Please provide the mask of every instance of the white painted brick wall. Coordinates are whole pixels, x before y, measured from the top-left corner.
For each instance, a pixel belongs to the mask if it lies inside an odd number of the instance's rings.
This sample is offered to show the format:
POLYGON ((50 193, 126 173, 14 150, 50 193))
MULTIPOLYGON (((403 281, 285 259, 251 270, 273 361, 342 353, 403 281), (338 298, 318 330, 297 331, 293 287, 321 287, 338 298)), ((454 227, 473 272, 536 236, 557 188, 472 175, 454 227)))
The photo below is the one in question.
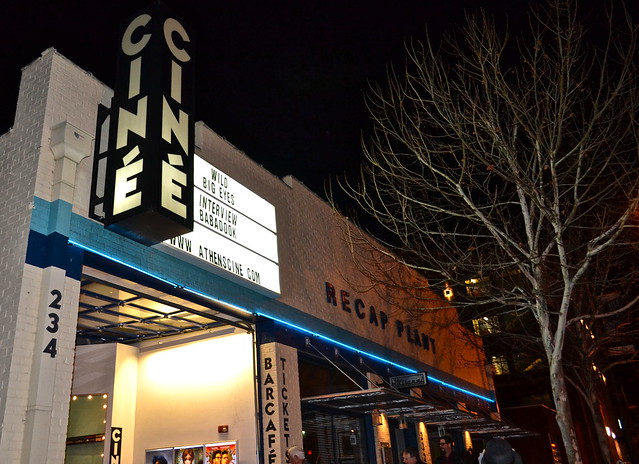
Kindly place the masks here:
MULTIPOLYGON (((34 195, 51 202, 54 167, 54 158, 50 146, 51 128, 65 120, 89 134, 94 134, 98 103, 109 103, 111 90, 51 48, 23 70, 14 126, 9 132, 0 138, 0 215, 3 219, 0 229, 3 251, 0 257, 0 422, 0 455, 8 462, 21 462, 31 370, 35 351, 42 347, 34 348, 36 332, 39 328, 38 315, 42 290, 42 270, 24 264, 34 195)), ((64 291, 63 324, 58 334, 58 349, 56 374, 54 380, 54 400, 47 463, 63 463, 72 375, 79 292, 79 283, 67 278, 64 291)), ((77 209, 86 212, 88 204, 91 165, 88 161, 80 179, 77 209)))
POLYGON ((37 308, 37 304, 29 304, 29 295, 38 296, 39 292, 31 283, 38 285, 37 276, 27 276, 24 270, 24 264, 36 177, 39 148, 39 120, 44 112, 44 103, 38 90, 44 85, 48 67, 47 60, 42 59, 35 62, 30 68, 21 84, 14 128, 0 139, 0 179, 0 216, 3 220, 0 226, 0 239, 4 245, 0 265, 0 325, 2 332, 0 339, 0 416, 2 423, 0 434, 0 452, 8 462, 19 462, 29 373, 33 356, 33 339, 28 326, 34 326, 31 308, 37 308))
POLYGON ((25 266, 23 275, 22 286, 23 294, 19 301, 15 329, 15 342, 7 392, 7 403, 9 407, 3 418, 2 452, 11 457, 14 462, 19 462, 22 450, 25 416, 28 399, 28 388, 32 365, 42 278, 42 270, 31 266, 25 266))
MULTIPOLYGON (((66 121, 94 137, 98 104, 108 102, 111 90, 91 75, 64 57, 50 49, 51 61, 51 74, 40 143, 41 151, 40 164, 38 170, 38 182, 35 196, 51 201, 52 179, 54 168, 53 154, 50 148, 50 142, 51 128, 62 122, 66 121)), ((90 189, 90 173, 88 178, 84 177, 81 187, 82 193, 80 197, 84 202, 88 202, 88 193, 90 189)), ((88 204, 76 205, 86 211, 88 204)))

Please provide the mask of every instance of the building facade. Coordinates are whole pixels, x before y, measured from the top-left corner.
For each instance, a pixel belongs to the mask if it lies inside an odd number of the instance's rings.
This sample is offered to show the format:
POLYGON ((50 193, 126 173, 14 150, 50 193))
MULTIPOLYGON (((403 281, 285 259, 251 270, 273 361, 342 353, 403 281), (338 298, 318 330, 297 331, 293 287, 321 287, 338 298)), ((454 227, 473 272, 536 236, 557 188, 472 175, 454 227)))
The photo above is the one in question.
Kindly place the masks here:
POLYGON ((0 331, 0 454, 8 463, 153 463, 160 455, 170 464, 184 464, 192 453, 194 463, 283 463, 288 446, 304 446, 312 463, 400 463, 403 446, 417 446, 428 463, 436 453, 437 436, 452 433, 463 450, 485 438, 515 430, 501 422, 480 344, 456 320, 456 312, 443 297, 426 290, 417 313, 396 290, 372 288, 352 259, 353 246, 343 237, 343 218, 293 177, 276 178, 201 122, 194 125, 194 231, 156 244, 143 244, 104 226, 94 196, 105 188, 99 174, 108 136, 108 119, 101 119, 99 107, 111 107, 113 91, 51 48, 23 70, 14 126, 0 138, 2 241, 0 331))

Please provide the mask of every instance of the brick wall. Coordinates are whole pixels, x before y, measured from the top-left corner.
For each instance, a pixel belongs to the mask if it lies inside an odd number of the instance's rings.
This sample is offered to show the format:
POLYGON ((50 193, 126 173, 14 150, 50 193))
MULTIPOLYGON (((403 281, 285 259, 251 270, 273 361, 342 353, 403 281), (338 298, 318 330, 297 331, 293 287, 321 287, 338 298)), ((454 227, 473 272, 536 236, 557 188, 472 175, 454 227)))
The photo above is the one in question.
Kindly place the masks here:
MULTIPOLYGON (((9 462, 24 462, 28 430, 27 405, 35 401, 28 394, 38 382, 34 372, 41 347, 36 342, 36 334, 44 328, 47 322, 40 309, 47 294, 43 278, 47 271, 25 263, 32 214, 36 205, 42 205, 34 197, 53 202, 52 191, 55 162, 50 146, 51 127, 65 120, 91 135, 94 131, 97 103, 108 98, 110 90, 94 78, 50 48, 23 70, 14 126, 0 140, 0 214, 3 219, 0 229, 3 251, 0 257, 0 412, 0 455, 9 462)), ((53 385, 50 437, 40 437, 47 448, 39 451, 46 457, 42 462, 63 462, 69 395, 72 376, 79 282, 65 277, 61 290, 64 296, 63 308, 53 377, 45 380, 53 385)), ((65 233, 69 227, 64 215, 39 223, 39 232, 46 234, 53 232, 65 233)), ((60 209, 72 209, 70 204, 60 209)))
POLYGON ((33 351, 37 302, 38 293, 31 294, 31 300, 26 295, 21 299, 23 285, 31 291, 39 287, 39 275, 25 271, 24 266, 35 187, 42 134, 42 121, 45 109, 47 84, 51 61, 42 58, 29 66, 21 83, 16 116, 13 128, 0 139, 0 155, 2 159, 0 166, 0 216, 3 220, 0 226, 0 239, 3 245, 3 252, 0 258, 0 287, 1 291, 0 326, 2 333, 0 340, 0 415, 3 427, 0 431, 0 452, 10 462, 19 462, 26 401, 28 380, 33 351))

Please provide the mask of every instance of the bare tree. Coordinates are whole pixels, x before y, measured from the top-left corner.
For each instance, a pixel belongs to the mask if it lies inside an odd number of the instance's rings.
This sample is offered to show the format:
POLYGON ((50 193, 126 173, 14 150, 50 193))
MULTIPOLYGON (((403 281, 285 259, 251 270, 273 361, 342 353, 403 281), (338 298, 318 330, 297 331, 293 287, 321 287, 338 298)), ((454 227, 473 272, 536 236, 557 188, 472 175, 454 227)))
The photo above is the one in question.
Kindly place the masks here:
MULTIPOLYGON (((592 264, 613 252, 630 226, 639 201, 639 103, 637 29, 625 11, 608 15, 603 36, 600 27, 586 28, 574 3, 569 0, 553 0, 531 11, 528 27, 514 41, 484 12, 468 17, 465 26, 435 47, 431 41, 407 45, 407 67, 398 74, 393 68, 388 72, 388 88, 374 87, 368 103, 375 127, 370 140, 364 143, 365 159, 358 182, 342 182, 343 189, 383 228, 374 234, 393 254, 377 249, 386 257, 423 272, 432 285, 467 286, 473 295, 461 303, 470 307, 486 306, 503 311, 529 311, 533 316, 547 362, 559 427, 570 464, 582 462, 572 422, 565 369, 566 337, 570 330, 589 317, 591 306, 578 304, 592 264)), ((608 316, 600 305, 591 317, 597 320, 608 316)), ((351 240, 367 240, 362 235, 351 240)))
MULTIPOLYGON (((604 457, 615 456, 606 428, 607 423, 616 434, 626 433, 616 425, 619 417, 609 416, 619 406, 612 396, 620 394, 619 385, 611 385, 615 380, 607 378, 613 373, 613 368, 621 364, 639 364, 635 350, 627 350, 639 336, 639 296, 636 289, 639 272, 637 251, 623 237, 618 242, 613 250, 600 256, 591 263, 588 274, 577 287, 573 297, 573 306, 583 314, 578 323, 568 325, 566 337, 568 350, 564 355, 567 379, 581 396, 592 417, 592 426, 598 439, 599 447, 604 457)), ((629 440, 622 440, 621 447, 629 440)))

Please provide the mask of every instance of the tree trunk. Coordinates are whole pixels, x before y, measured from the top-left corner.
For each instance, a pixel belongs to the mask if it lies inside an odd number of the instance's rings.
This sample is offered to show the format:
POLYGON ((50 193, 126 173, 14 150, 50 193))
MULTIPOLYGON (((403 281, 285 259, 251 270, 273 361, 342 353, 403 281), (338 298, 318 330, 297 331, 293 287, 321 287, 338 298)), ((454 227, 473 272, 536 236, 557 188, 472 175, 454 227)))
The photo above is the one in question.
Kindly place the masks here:
MULTIPOLYGON (((537 298, 535 316, 539 325, 542 343, 548 360, 550 383, 556 410, 556 421, 560 430, 565 451, 567 456, 568 464, 583 464, 573 424, 565 372, 562 365, 563 343, 557 343, 556 337, 563 337, 564 333, 559 331, 553 333, 545 299, 537 298)), ((539 277, 537 281, 543 281, 539 277)))
POLYGON ((605 425, 603 421, 603 417, 601 405, 596 392, 590 392, 591 402, 590 409, 592 416, 593 422, 592 426, 596 434, 602 457, 604 462, 614 462, 616 458, 614 456, 613 450, 611 449, 609 440, 605 430, 605 425))
POLYGON ((576 436, 573 426, 573 422, 570 408, 570 404, 565 377, 561 363, 555 359, 551 359, 550 366, 550 374, 551 386, 557 412, 556 416, 556 420, 559 427, 569 464, 582 464, 582 461, 576 436))

